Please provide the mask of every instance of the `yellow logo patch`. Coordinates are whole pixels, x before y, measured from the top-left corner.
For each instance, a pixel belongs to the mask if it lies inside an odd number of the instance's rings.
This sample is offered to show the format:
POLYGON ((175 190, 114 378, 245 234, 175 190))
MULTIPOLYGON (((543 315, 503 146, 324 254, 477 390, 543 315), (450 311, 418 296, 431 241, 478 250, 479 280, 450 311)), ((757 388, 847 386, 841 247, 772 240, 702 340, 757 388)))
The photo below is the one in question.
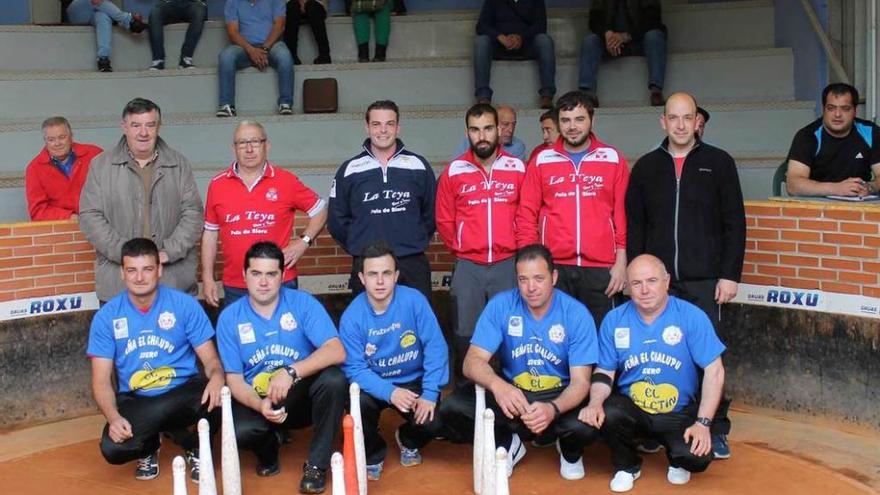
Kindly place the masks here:
POLYGON ((667 413, 672 412, 679 399, 679 391, 674 385, 668 384, 660 384, 656 385, 646 381, 641 381, 632 384, 630 387, 630 396, 634 403, 641 409, 650 414, 667 413))
POLYGON ((407 348, 411 346, 416 343, 417 339, 416 334, 412 331, 405 331, 401 336, 400 340, 400 344, 401 348, 407 348))
POLYGON ((532 369, 528 372, 524 372, 514 377, 513 381, 516 386, 521 389, 533 392, 539 392, 558 388, 562 386, 562 381, 560 377, 545 375, 539 375, 535 369, 532 369))
POLYGON ((167 387, 176 375, 176 370, 170 366, 165 366, 154 369, 145 363, 144 369, 136 372, 130 377, 129 386, 131 390, 148 390, 161 389, 167 387))

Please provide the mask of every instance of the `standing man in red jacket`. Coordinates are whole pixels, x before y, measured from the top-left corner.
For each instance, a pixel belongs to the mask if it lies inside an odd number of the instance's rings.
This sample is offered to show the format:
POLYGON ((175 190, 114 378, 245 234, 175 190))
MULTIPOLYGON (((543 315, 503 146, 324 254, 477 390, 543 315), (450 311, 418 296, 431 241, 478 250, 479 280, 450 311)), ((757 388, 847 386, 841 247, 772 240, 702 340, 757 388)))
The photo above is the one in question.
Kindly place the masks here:
POLYGON ((94 145, 73 142, 73 133, 66 117, 57 116, 46 119, 41 126, 45 145, 39 154, 31 160, 26 169, 25 187, 29 216, 32 221, 75 219, 78 217, 80 192, 87 176, 91 160, 104 150, 94 145))
POLYGON ((488 300, 497 293, 516 287, 514 261, 516 250, 514 223, 521 188, 525 175, 525 165, 521 160, 505 152, 499 144, 498 114, 491 105, 484 103, 472 106, 466 113, 466 130, 470 145, 468 150, 449 164, 438 180, 435 210, 437 231, 448 249, 456 258, 451 287, 454 311, 454 370, 457 388, 471 384, 462 374, 462 367, 477 320, 488 300))
POLYGON ((605 314, 613 308, 613 296, 622 290, 625 284, 626 254, 626 219, 624 203, 629 176, 626 160, 618 150, 598 140, 592 130, 594 110, 592 98, 584 92, 572 91, 560 97, 556 104, 557 122, 561 136, 553 146, 537 154, 530 162, 523 187, 516 219, 516 240, 519 247, 535 243, 545 244, 550 250, 559 273, 556 286, 588 306, 598 329, 605 314))

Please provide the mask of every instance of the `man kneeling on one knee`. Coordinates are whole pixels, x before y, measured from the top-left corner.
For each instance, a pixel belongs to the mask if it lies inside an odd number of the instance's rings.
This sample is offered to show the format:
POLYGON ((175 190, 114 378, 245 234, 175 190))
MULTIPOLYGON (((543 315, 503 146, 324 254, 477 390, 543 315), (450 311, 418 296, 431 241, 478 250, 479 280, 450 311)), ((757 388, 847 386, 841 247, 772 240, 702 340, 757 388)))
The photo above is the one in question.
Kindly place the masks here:
POLYGON ((380 479, 387 447, 379 431, 379 418, 382 411, 393 406, 407 420, 395 433, 402 465, 409 467, 421 464, 422 460, 419 450, 440 433, 440 421, 435 412, 441 389, 448 381, 448 348, 428 299, 418 290, 397 284, 398 275, 397 260, 389 246, 381 240, 365 247, 359 260, 358 275, 366 290, 357 296, 342 315, 339 332, 347 355, 343 368, 349 380, 362 388, 360 399, 368 479, 380 479))
POLYGON ((670 278, 661 260, 651 255, 640 255, 632 261, 627 270, 627 282, 630 287, 632 300, 611 311, 602 322, 599 338, 599 360, 592 380, 589 405, 580 411, 579 418, 587 424, 600 429, 610 448, 615 474, 609 486, 613 492, 629 492, 640 475, 641 458, 636 453, 637 439, 654 435, 665 448, 669 464, 667 479, 671 484, 686 484, 692 472, 703 472, 712 460, 711 423, 722 394, 725 373, 720 355, 725 350, 706 314, 696 306, 668 294, 670 278), (698 391, 698 367, 704 369, 702 392, 698 391), (616 388, 612 385, 617 375, 616 388))
POLYGON ((219 318, 217 326, 218 346, 233 399, 233 416, 238 447, 256 452, 258 476, 272 476, 280 473, 279 454, 280 442, 285 429, 315 426, 300 483, 300 493, 322 493, 325 488, 327 470, 348 395, 348 384, 338 365, 344 361, 344 350, 332 321, 321 303, 308 293, 282 286, 285 254, 273 242, 261 241, 251 246, 244 256, 244 279, 249 293, 225 308, 219 318))
MULTIPOLYGON (((535 244, 521 248, 514 257, 518 288, 502 292, 491 299, 478 320, 464 364, 464 375, 486 389, 486 406, 495 412, 495 444, 508 450, 508 475, 526 453, 521 437, 528 440, 546 431, 553 433, 560 453, 560 473, 564 479, 575 480, 585 476, 582 454, 583 448, 598 438, 598 430, 577 420, 577 411, 586 403, 591 369, 597 361, 596 325, 587 308, 577 300, 554 288, 557 276, 550 251, 543 245, 535 244), (490 362, 494 353, 498 355, 502 377, 496 374, 490 362)), ((445 400, 441 411, 444 423, 453 428, 455 424, 462 425, 461 415, 473 422, 474 409, 462 406, 466 399, 456 393, 445 400)))

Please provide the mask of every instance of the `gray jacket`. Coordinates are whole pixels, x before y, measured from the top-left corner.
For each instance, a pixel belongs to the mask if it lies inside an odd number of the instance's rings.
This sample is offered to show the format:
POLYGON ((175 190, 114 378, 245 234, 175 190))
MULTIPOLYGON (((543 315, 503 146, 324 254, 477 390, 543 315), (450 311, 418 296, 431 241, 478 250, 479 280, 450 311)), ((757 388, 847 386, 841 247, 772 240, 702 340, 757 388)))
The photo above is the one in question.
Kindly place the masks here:
MULTIPOLYGON (((121 247, 128 239, 142 236, 144 193, 143 183, 135 168, 137 164, 129 154, 123 137, 113 149, 106 150, 93 160, 84 186, 81 192, 79 222, 81 230, 96 249, 95 282, 98 299, 105 302, 126 289, 120 277, 121 247)), ((151 222, 152 240, 169 256, 169 262, 163 265, 162 284, 195 294, 197 261, 195 245, 200 238, 204 223, 204 210, 190 163, 183 155, 169 147, 162 139, 157 138, 158 155, 151 188, 151 222)))

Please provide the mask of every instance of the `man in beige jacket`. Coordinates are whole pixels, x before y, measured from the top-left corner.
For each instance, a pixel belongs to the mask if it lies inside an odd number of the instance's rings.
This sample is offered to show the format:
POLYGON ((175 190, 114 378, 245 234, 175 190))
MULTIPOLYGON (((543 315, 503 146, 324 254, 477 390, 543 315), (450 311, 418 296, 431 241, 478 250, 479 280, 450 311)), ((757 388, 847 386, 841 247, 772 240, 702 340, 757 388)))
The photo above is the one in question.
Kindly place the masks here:
POLYGON ((161 123, 161 110, 153 101, 136 98, 125 105, 121 125, 124 135, 115 147, 106 151, 94 159, 80 197, 80 229, 96 249, 95 283, 98 299, 104 303, 126 288, 120 277, 121 245, 132 238, 142 237, 154 240, 160 251, 164 284, 190 293, 196 294, 196 272, 197 262, 195 245, 202 233, 204 218, 202 203, 189 161, 181 154, 171 148, 158 136, 161 123))

